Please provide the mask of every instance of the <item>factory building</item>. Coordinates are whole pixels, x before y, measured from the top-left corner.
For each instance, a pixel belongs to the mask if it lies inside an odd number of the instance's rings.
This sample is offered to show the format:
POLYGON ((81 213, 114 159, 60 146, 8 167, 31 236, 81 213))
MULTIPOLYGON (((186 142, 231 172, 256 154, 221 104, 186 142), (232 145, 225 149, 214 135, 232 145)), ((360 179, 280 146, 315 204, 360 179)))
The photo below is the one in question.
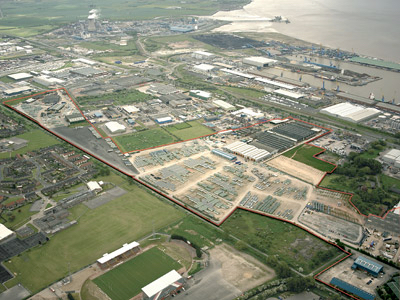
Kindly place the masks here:
POLYGON ((141 111, 138 108, 132 105, 124 105, 126 106, 122 106, 122 108, 127 114, 131 114, 141 111))
POLYGON ((367 258, 360 256, 353 262, 352 269, 360 269, 365 271, 372 275, 372 276, 377 277, 382 270, 383 270, 383 266, 367 258))
POLYGON ((71 124, 84 121, 85 119, 82 115, 81 113, 75 113, 73 114, 67 115, 66 114, 65 119, 71 124))
POLYGON ((375 298, 375 296, 359 288, 340 279, 335 277, 333 277, 329 283, 343 290, 350 293, 362 298, 362 299, 369 300, 374 300, 375 298))
POLYGON ((8 96, 12 96, 20 94, 26 92, 32 91, 32 88, 29 86, 24 86, 20 87, 9 89, 3 91, 4 95, 8 96))
POLYGON ((280 96, 282 96, 293 99, 297 100, 305 97, 306 96, 305 94, 289 91, 282 89, 277 89, 279 90, 275 90, 274 93, 280 96))
POLYGON ((202 60, 207 59, 211 59, 215 57, 216 56, 212 53, 204 51, 196 51, 192 53, 192 57, 196 59, 202 60))
POLYGON ((400 168, 400 150, 396 149, 391 149, 391 150, 387 152, 383 157, 382 155, 382 160, 387 163, 390 164, 394 165, 395 167, 400 168))
POLYGON ((231 152, 241 156, 245 158, 246 159, 257 162, 269 157, 272 154, 266 150, 255 147, 255 146, 244 143, 244 142, 237 141, 225 146, 225 150, 226 149, 231 152))
POLYGON ((173 122, 173 119, 172 118, 168 116, 169 117, 165 117, 157 118, 155 120, 156 122, 161 125, 161 124, 165 124, 173 122))
POLYGON ((231 161, 235 161, 237 158, 237 157, 233 155, 223 151, 219 149, 213 149, 211 152, 216 155, 229 160, 231 161))
POLYGON ((105 126, 110 133, 114 134, 118 133, 122 133, 126 131, 126 127, 123 125, 115 121, 111 121, 106 123, 105 126))
POLYGON ((33 77, 31 74, 27 73, 14 73, 16 74, 11 74, 6 77, 8 77, 16 81, 24 80, 29 79, 33 77))
POLYGON ((246 64, 254 66, 260 68, 264 67, 268 67, 274 65, 277 61, 275 60, 260 56, 255 56, 257 57, 247 57, 243 59, 243 63, 246 64))
POLYGON ((235 107, 232 105, 222 100, 215 100, 214 99, 213 104, 216 106, 223 109, 223 110, 227 111, 231 111, 235 110, 235 107))
POLYGON ((190 90, 189 94, 190 96, 198 98, 203 100, 207 100, 211 98, 211 93, 205 91, 197 90, 190 90))
POLYGON ((357 123, 370 119, 377 116, 382 112, 374 108, 366 108, 362 106, 357 105, 346 102, 347 103, 340 103, 320 110, 320 112, 325 114, 339 118, 348 121, 352 122, 357 123))

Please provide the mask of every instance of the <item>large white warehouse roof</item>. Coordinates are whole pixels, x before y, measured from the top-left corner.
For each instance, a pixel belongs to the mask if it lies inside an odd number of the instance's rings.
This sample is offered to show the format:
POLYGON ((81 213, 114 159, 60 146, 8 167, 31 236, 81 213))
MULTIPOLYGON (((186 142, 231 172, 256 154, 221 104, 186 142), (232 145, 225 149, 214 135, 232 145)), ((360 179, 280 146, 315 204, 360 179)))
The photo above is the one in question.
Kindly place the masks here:
POLYGON ((110 121, 112 122, 107 122, 105 125, 108 130, 112 133, 124 132, 126 129, 127 128, 123 125, 115 121, 110 121))
POLYGON ((378 116, 382 112, 374 108, 365 108, 365 107, 349 103, 341 103, 322 109, 321 108, 321 112, 329 115, 341 118, 348 121, 355 122, 360 122, 373 117, 378 116))

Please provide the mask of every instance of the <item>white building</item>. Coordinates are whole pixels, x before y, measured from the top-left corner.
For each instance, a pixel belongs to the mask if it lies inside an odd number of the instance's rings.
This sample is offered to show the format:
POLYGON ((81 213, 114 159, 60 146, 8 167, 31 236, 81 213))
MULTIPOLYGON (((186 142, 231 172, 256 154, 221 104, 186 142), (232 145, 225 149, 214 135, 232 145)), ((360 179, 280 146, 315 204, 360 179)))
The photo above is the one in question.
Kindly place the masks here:
POLYGON ((2 241, 11 236, 15 233, 14 232, 10 230, 4 225, 0 223, 0 241, 2 241))
POLYGON ((174 270, 172 270, 149 284, 142 288, 144 295, 143 299, 150 299, 154 300, 159 299, 164 299, 174 294, 183 287, 183 278, 179 273, 174 270))
POLYGON ((382 158, 383 161, 389 164, 391 164, 398 168, 400 168, 400 150, 396 149, 392 149, 386 153, 382 158))
POLYGON ((261 112, 257 112, 255 111, 251 108, 245 108, 232 112, 233 115, 237 116, 246 115, 246 117, 255 118, 255 119, 264 117, 264 114, 261 112))
POLYGON ((240 141, 237 141, 223 147, 228 151, 241 156, 247 159, 254 161, 260 161, 271 156, 271 153, 263 149, 258 148, 252 145, 250 145, 240 141))
POLYGON ((194 69, 197 71, 205 73, 209 72, 216 68, 215 66, 207 64, 198 64, 200 65, 196 65, 195 64, 194 69))
POLYGON ((135 113, 140 111, 141 110, 136 107, 132 105, 124 105, 126 106, 122 106, 122 108, 126 113, 131 114, 135 113))
POLYGON ((235 109, 236 108, 232 105, 222 100, 214 100, 213 103, 214 105, 227 111, 231 111, 235 109))
POLYGON ((252 57, 247 57, 243 59, 243 63, 246 64, 261 68, 262 67, 266 67, 274 65, 277 61, 273 59, 266 58, 266 57, 259 56, 256 56, 252 57))
POLYGON ((113 134, 118 133, 122 133, 126 131, 126 127, 123 125, 115 121, 111 121, 106 123, 105 126, 109 132, 113 134))
POLYGON ((212 53, 204 51, 196 51, 192 53, 192 57, 198 59, 212 59, 215 55, 212 53))
POLYGON ((357 123, 370 119, 377 116, 382 112, 374 108, 366 108, 363 106, 353 104, 347 102, 343 102, 323 109, 322 108, 320 112, 328 115, 343 119, 344 120, 357 123))
POLYGON ((11 74, 6 77, 8 77, 12 79, 17 81, 20 80, 24 80, 29 79, 33 77, 31 74, 27 73, 14 73, 16 74, 11 74))
POLYGON ((102 191, 102 188, 98 182, 94 181, 91 181, 87 183, 87 186, 90 191, 98 192, 102 191))

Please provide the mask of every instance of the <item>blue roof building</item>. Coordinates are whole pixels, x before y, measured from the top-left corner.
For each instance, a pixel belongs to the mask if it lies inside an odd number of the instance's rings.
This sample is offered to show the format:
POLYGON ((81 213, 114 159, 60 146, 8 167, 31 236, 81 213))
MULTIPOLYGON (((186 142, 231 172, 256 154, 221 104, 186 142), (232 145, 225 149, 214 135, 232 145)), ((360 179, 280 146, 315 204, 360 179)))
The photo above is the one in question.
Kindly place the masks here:
POLYGON ((375 299, 375 295, 369 293, 357 287, 339 279, 340 278, 333 277, 331 281, 330 280, 330 284, 334 285, 339 288, 345 291, 355 295, 362 298, 366 300, 373 300, 375 299))
POLYGON ((94 115, 96 118, 100 118, 104 116, 103 115, 101 112, 95 112, 94 115))
POLYGON ((132 119, 127 119, 128 124, 131 125, 135 125, 135 121, 132 119))
POLYGON ((214 149, 213 148, 212 153, 229 160, 233 161, 237 159, 237 157, 231 154, 225 152, 218 149, 214 149))
POLYGON ((352 264, 352 269, 361 269, 367 271, 367 272, 375 277, 377 277, 380 272, 382 271, 383 267, 383 266, 369 259, 362 256, 359 256, 354 262, 353 266, 352 264))

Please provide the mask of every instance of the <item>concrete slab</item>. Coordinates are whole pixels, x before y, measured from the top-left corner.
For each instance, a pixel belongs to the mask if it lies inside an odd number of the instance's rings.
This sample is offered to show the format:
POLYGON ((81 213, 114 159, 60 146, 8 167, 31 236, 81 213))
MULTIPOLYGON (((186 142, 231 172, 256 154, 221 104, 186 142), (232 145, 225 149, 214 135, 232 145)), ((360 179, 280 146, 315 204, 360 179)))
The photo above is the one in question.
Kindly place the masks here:
POLYGON ((17 285, 7 290, 0 294, 0 300, 20 300, 24 299, 30 295, 30 292, 27 290, 21 285, 17 285))

